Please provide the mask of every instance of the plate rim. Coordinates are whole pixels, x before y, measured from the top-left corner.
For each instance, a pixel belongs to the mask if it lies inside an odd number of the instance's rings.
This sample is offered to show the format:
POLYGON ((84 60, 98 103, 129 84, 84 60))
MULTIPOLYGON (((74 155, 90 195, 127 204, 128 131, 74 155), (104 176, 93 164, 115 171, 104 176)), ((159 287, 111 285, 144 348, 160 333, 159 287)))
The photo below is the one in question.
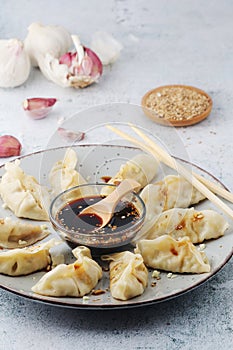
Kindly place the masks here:
MULTIPOLYGON (((118 304, 107 304, 91 305, 87 303, 79 304, 62 302, 62 297, 60 297, 58 301, 53 299, 49 300, 44 300, 42 296, 36 296, 36 298, 34 294, 29 294, 23 291, 18 291, 11 287, 3 285, 0 281, 0 288, 20 297, 23 297, 29 300, 45 304, 50 305, 74 309, 91 310, 106 310, 119 309, 141 307, 163 302, 168 301, 175 298, 187 293, 195 289, 204 284, 216 275, 228 262, 232 258, 233 254, 233 247, 230 253, 226 256, 222 263, 215 269, 215 271, 202 280, 184 289, 169 296, 164 296, 158 297, 153 300, 148 300, 137 302, 132 302, 129 304, 124 301, 118 304)), ((17 159, 23 159, 32 156, 48 152, 65 149, 72 147, 96 147, 100 146, 105 147, 116 147, 132 149, 141 151, 139 147, 125 145, 105 144, 98 144, 78 144, 62 146, 44 149, 26 154, 7 161, 8 162, 13 162, 17 159)), ((227 190, 229 190, 219 179, 206 170, 192 162, 183 159, 175 156, 173 156, 174 158, 192 166, 193 166, 206 174, 211 177, 227 190)), ((0 170, 5 166, 5 162, 4 164, 0 165, 0 170)))

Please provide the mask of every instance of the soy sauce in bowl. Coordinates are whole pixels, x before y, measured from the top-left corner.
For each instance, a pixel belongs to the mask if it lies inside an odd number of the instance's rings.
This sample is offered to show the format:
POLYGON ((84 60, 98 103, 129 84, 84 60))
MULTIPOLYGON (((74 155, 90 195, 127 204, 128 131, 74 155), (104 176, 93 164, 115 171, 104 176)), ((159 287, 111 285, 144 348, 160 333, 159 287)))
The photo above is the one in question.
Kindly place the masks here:
POLYGON ((139 212, 133 204, 133 203, 120 201, 117 206, 113 215, 109 223, 104 227, 100 229, 99 228, 102 222, 101 218, 97 215, 93 214, 89 215, 84 214, 79 216, 80 212, 85 208, 96 203, 105 198, 105 196, 92 196, 90 197, 78 198, 66 204, 57 214, 57 221, 68 230, 85 234, 87 232, 93 231, 97 231, 103 234, 106 234, 114 232, 116 233, 122 231, 122 228, 128 229, 138 220, 140 216, 139 212))
POLYGON ((78 186, 72 188, 59 194, 52 202, 50 208, 50 219, 55 229, 61 237, 63 239, 72 246, 83 245, 93 248, 110 248, 123 246, 130 243, 142 226, 145 218, 145 206, 140 196, 133 192, 130 193, 119 202, 109 223, 105 227, 100 228, 101 223, 101 218, 95 215, 78 215, 85 208, 96 203, 104 198, 102 194, 105 186, 112 186, 114 191, 116 186, 107 184, 86 184, 78 186))

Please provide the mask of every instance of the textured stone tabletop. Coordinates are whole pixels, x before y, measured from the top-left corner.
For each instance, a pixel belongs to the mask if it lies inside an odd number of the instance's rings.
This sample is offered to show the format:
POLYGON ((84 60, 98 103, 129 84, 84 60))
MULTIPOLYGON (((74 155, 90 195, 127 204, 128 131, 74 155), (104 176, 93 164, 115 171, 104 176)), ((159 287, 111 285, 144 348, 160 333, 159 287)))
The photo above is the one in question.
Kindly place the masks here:
MULTIPOLYGON (((92 34, 99 30, 104 30, 114 35, 124 46, 119 61, 104 70, 104 74, 99 83, 83 90, 63 89, 46 80, 36 68, 32 71, 29 79, 23 86, 13 89, 0 89, 0 134, 10 134, 19 138, 23 146, 22 154, 45 149, 61 121, 68 121, 75 114, 89 107, 102 104, 117 102, 140 104, 141 98, 146 91, 160 85, 173 84, 184 84, 196 86, 206 91, 212 96, 214 103, 211 115, 198 125, 177 129, 177 134, 184 145, 190 160, 213 174, 232 190, 233 152, 233 2, 229 0, 194 0, 146 0, 110 0, 50 1, 0 0, 0 39, 17 37, 25 39, 28 24, 37 21, 47 24, 59 24, 65 26, 70 32, 79 34, 84 44, 90 44, 92 34), (21 105, 24 98, 37 96, 57 97, 59 101, 50 116, 42 120, 31 120, 23 111, 21 105)), ((219 273, 199 288, 175 299, 162 303, 140 308, 108 311, 96 311, 65 309, 34 302, 17 296, 4 290, 0 290, 0 349, 8 350, 49 349, 136 349, 229 350, 233 344, 232 294, 233 287, 232 274, 233 264, 232 259, 219 273)), ((80 130, 85 130, 85 118, 80 118, 80 130)), ((1 158, 0 165, 5 162, 1 158)))

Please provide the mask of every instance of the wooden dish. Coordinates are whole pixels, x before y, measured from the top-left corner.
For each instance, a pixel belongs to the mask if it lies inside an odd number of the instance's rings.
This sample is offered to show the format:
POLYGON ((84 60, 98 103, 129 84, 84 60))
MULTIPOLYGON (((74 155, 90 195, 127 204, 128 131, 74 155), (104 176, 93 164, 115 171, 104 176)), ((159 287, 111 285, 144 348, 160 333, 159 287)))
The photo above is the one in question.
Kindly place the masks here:
POLYGON ((157 123, 168 126, 172 126, 179 127, 192 125, 200 122, 209 116, 210 113, 212 109, 213 103, 212 99, 211 98, 206 92, 202 90, 192 86, 182 85, 165 85, 151 90, 146 93, 143 97, 141 103, 144 112, 146 116, 147 116, 157 123), (158 114, 154 111, 146 106, 147 102, 147 100, 152 93, 158 93, 164 89, 165 88, 173 88, 175 87, 179 87, 194 91, 198 93, 207 97, 209 104, 207 108, 203 113, 196 115, 193 117, 189 119, 176 120, 172 119, 166 119, 158 116, 158 114))

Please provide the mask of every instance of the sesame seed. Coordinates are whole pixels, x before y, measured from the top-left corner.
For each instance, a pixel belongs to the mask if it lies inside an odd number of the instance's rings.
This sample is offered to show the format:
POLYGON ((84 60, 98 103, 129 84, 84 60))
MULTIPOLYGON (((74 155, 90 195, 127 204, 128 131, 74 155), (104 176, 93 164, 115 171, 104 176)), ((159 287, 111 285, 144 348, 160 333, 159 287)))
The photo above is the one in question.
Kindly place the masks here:
POLYGON ((155 269, 152 273, 152 278, 158 278, 160 274, 160 271, 156 270, 155 269))

